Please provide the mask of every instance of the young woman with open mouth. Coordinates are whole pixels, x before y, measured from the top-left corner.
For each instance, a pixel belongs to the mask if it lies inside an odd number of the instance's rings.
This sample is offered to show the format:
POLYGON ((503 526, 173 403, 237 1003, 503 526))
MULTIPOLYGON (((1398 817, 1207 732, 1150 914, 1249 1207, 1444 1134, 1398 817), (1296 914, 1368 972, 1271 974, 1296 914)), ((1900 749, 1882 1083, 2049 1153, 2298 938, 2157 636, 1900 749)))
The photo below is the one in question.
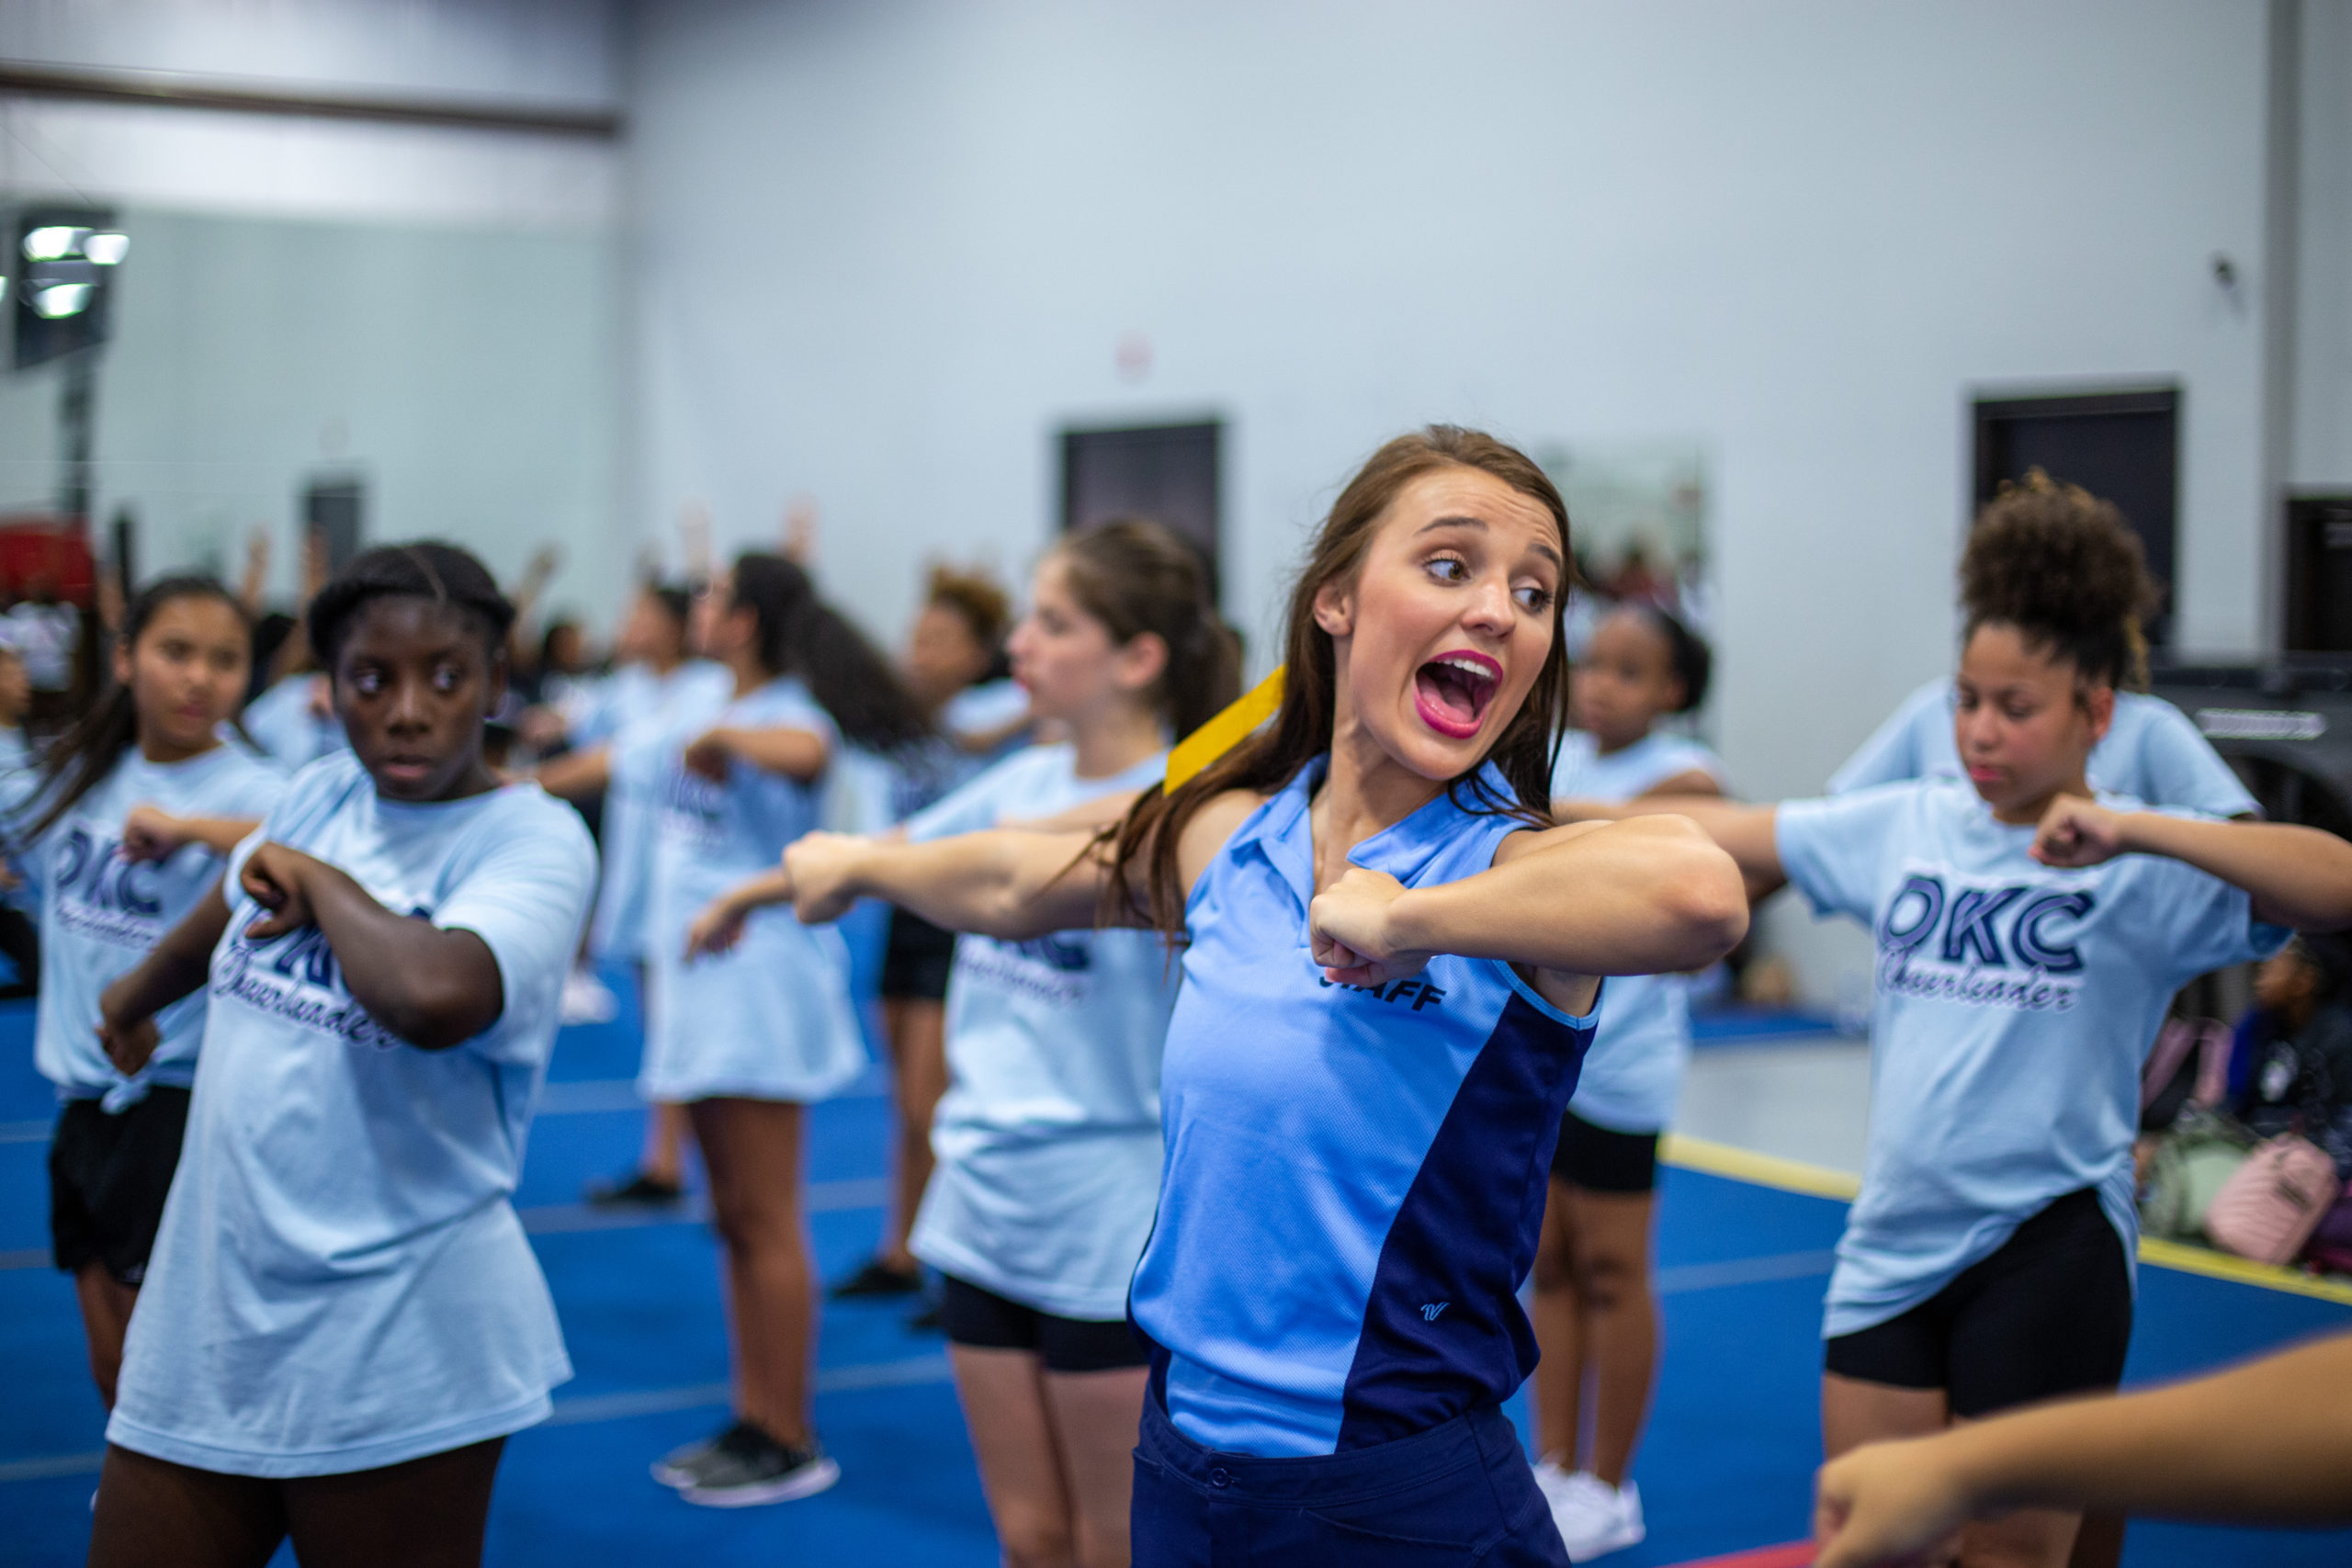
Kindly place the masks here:
POLYGON ((1600 975, 1690 969, 1720 957, 1746 929, 1746 902, 1736 867, 1690 826, 1668 818, 1594 829, 1551 828, 1545 800, 1566 688, 1557 606, 1570 556, 1566 508, 1537 466, 1491 436, 1442 425, 1391 441, 1346 486, 1321 529, 1290 604, 1286 688, 1272 724, 1173 792, 1148 791, 1114 833, 995 830, 911 845, 812 835, 786 858, 803 919, 831 919, 859 896, 886 897, 950 928, 1017 940, 1113 919, 1186 943, 1161 1079, 1165 1146, 1158 1222, 1130 1288, 1130 1317, 1156 1347, 1136 1464, 1131 1540, 1138 1563, 1259 1562, 1566 1563, 1566 1554, 1501 1402, 1528 1374, 1534 1345, 1515 1297, 1534 1252, 1555 1137, 1589 1037, 1600 975))

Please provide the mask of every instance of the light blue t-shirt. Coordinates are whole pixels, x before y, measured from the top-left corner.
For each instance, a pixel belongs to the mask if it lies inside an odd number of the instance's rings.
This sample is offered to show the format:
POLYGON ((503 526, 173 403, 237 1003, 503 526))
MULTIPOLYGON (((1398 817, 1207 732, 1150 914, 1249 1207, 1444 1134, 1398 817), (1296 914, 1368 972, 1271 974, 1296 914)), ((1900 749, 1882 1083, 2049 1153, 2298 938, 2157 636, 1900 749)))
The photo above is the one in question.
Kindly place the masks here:
POLYGON ((549 1389, 571 1374, 550 1295, 510 1201, 559 1021, 560 998, 594 890, 594 852, 576 812, 527 784, 435 805, 382 801, 356 759, 345 751, 308 767, 229 867, 231 920, 211 959, 209 1010, 182 1153, 128 1341, 108 1442, 173 1462, 233 1474, 287 1478, 378 1468, 510 1433, 546 1416, 549 1389), (335 953, 314 925, 256 944, 243 934, 263 911, 235 886, 243 860, 264 841, 278 841, 342 869, 384 906, 481 936, 497 961, 504 1007, 492 1028, 454 1048, 425 1052, 394 1037, 351 998, 335 953))
POLYGON ((849 951, 837 927, 804 927, 787 906, 755 910, 733 951, 685 964, 683 948, 693 919, 721 894, 775 867, 786 847, 818 826, 821 779, 806 784, 734 760, 722 784, 685 769, 684 750, 695 737, 713 728, 803 729, 839 748, 835 724, 796 678, 779 678, 729 702, 716 714, 674 724, 661 743, 655 778, 656 821, 648 923, 648 1029, 638 1089, 647 1100, 676 1103, 723 1096, 798 1102, 822 1100, 860 1077, 868 1061, 849 991, 849 951))
MULTIPOLYGON (((1597 1010, 1599 1023, 1569 1109, 1579 1117, 1611 1131, 1652 1134, 1666 1129, 1674 1115, 1692 1050, 1689 1006, 1690 976, 1679 975, 1611 976, 1597 1010)), ((1697 772, 1722 784, 1724 767, 1713 750, 1694 741, 1656 730, 1631 745, 1603 756, 1589 733, 1573 730, 1565 736, 1551 784, 1555 798, 1620 802, 1639 796, 1669 779, 1697 772)))
MULTIPOLYGON (((2159 806, 2187 807, 2219 818, 2260 814, 2258 804, 2188 716, 2169 702, 2145 694, 2118 691, 2110 730, 2092 750, 2086 773, 2093 788, 2159 806)), ((1887 783, 1917 778, 1965 779, 1955 737, 1953 681, 1943 676, 1917 689, 1829 779, 1828 794, 1838 795, 1887 783)))
POLYGON ((647 921, 659 780, 664 737, 674 728, 699 723, 705 728, 732 695, 732 678, 723 666, 704 660, 682 663, 663 677, 641 666, 624 667, 601 684, 600 702, 584 728, 572 730, 575 744, 606 746, 609 768, 601 824, 602 874, 590 931, 590 950, 602 959, 635 963, 647 957, 647 921))
POLYGON ((246 705, 241 720, 252 740, 286 770, 298 770, 322 756, 348 749, 348 739, 339 720, 329 708, 323 715, 315 710, 314 695, 325 683, 326 676, 306 672, 285 677, 246 705))
MULTIPOLYGON (((40 986, 36 1025, 35 1064, 64 1099, 104 1098, 110 1111, 141 1099, 151 1084, 186 1087, 192 1081, 206 1016, 205 995, 195 992, 156 1015, 160 1042, 141 1073, 129 1079, 109 1062, 98 1043, 99 999, 107 986, 132 968, 191 909, 220 874, 224 861, 201 844, 189 843, 162 863, 129 861, 120 852, 124 824, 132 807, 147 804, 173 815, 259 820, 277 804, 288 785, 285 773, 227 744, 167 765, 147 761, 134 746, 25 856, 26 877, 40 897, 40 986)), ((29 815, 42 810, 38 796, 26 808, 29 815)))
MULTIPOLYGON (((910 1246, 923 1261, 1007 1298, 1059 1316, 1102 1321, 1124 1318, 1129 1282, 1156 1212, 1161 1156, 1159 1069, 1180 973, 1157 931, 1072 931, 1021 942, 959 937, 944 1007, 949 1086, 935 1112, 931 1139, 938 1162, 925 1193, 910 1246)), ((1059 744, 1019 750, 905 825, 913 842, 1053 816, 1103 795, 1149 787, 1164 774, 1164 752, 1107 778, 1078 778, 1073 747, 1059 744)))
MULTIPOLYGON (((1170 1025, 1161 1079, 1167 1151, 1159 1217, 1132 1285, 1132 1318, 1162 1350, 1155 1384, 1177 1428, 1212 1449, 1271 1457, 1332 1453, 1406 1438, 1507 1397, 1534 1367, 1535 1344, 1515 1293, 1531 1268, 1548 1192, 1550 1159, 1594 1021, 1563 1015, 1503 963, 1441 954, 1420 975, 1375 989, 1330 986, 1313 959, 1306 922, 1315 882, 1309 802, 1329 761, 1319 758, 1243 823, 1196 883, 1189 903, 1182 986, 1170 1025)), ((1421 888, 1484 872, 1518 820, 1476 813, 1445 794, 1353 849, 1350 860, 1421 888)), ((1490 762, 1482 773, 1499 799, 1509 791, 1490 762)))
MULTIPOLYGON (((1890 1319, 1931 1297, 1963 1269, 1998 1248, 2022 1222, 2068 1192, 2095 1188, 2129 1255, 2136 1236, 2132 1143, 2137 1131, 2141 1069, 2172 995, 2191 977, 2278 952, 2291 933, 2253 921, 2247 893, 2174 858, 2129 853, 2088 869, 2052 870, 2028 855, 2035 829, 1999 823, 1968 784, 1928 779, 1780 806, 1775 822, 1780 862, 1819 913, 1842 913, 1871 925, 1878 950, 1866 1168, 1829 1287, 1825 1335, 1838 1337, 1890 1319)), ((2139 802, 2102 795, 2116 809, 2139 809, 2139 802)))

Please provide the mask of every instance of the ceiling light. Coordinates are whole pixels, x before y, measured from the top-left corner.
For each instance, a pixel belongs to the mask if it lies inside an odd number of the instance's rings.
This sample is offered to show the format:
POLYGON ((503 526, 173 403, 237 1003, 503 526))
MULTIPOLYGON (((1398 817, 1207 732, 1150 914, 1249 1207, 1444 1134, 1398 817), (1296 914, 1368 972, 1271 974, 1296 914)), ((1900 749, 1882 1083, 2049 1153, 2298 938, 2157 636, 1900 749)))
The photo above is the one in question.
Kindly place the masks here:
POLYGON ((40 288, 34 294, 32 302, 35 311, 44 319, 55 320, 74 316, 86 309, 95 291, 95 285, 82 283, 52 284, 40 288))
POLYGON ((114 265, 120 262, 128 252, 129 237, 119 232, 101 232, 89 233, 82 244, 83 254, 92 262, 100 265, 114 265))
POLYGON ((26 233, 22 243, 22 251, 28 260, 38 262, 60 260, 76 254, 81 240, 89 232, 85 229, 71 226, 56 225, 32 229, 26 233))

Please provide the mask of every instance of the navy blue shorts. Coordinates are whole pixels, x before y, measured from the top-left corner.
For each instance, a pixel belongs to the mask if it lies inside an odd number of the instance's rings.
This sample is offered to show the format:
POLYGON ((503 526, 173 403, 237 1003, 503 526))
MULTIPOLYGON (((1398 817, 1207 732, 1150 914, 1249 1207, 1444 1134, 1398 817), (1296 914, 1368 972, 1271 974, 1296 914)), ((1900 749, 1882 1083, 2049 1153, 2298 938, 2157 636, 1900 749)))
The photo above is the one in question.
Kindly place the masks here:
POLYGON ((1204 1448, 1174 1429, 1159 1397, 1147 1395, 1136 1452, 1131 1531, 1134 1568, 1436 1568, 1475 1564, 1481 1568, 1568 1568, 1569 1561, 1511 1422, 1496 1409, 1479 1410, 1407 1438, 1326 1456, 1267 1459, 1223 1453, 1204 1448))

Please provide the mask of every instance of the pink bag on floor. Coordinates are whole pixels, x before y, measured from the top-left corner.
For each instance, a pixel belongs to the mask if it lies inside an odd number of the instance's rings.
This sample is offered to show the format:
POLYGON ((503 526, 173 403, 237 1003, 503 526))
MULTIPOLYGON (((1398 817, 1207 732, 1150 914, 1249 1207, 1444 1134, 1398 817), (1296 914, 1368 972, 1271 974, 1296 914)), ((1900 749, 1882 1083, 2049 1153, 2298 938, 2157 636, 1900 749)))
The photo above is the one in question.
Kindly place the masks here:
POLYGON ((2283 1266, 2293 1260, 2343 1191, 2332 1158, 2313 1142, 2289 1133, 2263 1142, 2222 1186, 2207 1213, 2204 1228, 2210 1239, 2220 1248, 2257 1262, 2283 1266))

